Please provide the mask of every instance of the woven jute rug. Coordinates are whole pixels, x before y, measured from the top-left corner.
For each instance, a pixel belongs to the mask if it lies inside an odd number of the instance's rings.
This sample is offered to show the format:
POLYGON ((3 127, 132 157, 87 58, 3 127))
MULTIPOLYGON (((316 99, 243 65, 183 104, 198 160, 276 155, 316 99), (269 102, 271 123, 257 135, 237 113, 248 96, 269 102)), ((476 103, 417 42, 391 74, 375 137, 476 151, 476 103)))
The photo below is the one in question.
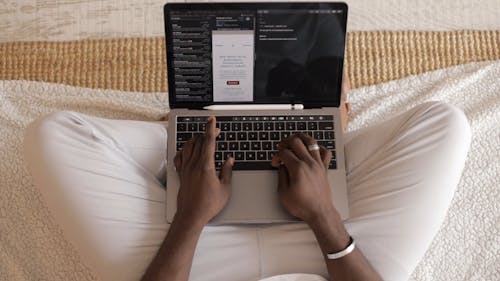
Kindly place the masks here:
MULTIPOLYGON (((61 83, 83 87, 112 89, 147 92, 163 92, 167 90, 165 43, 164 38, 128 38, 124 39, 90 40, 63 42, 16 42, 0 44, 0 80, 13 79, 42 81, 61 83)), ((429 31, 379 31, 353 32, 348 34, 346 56, 346 71, 354 88, 396 79, 437 69, 471 62, 500 59, 500 31, 479 31, 465 30, 461 31, 433 32, 429 31)))

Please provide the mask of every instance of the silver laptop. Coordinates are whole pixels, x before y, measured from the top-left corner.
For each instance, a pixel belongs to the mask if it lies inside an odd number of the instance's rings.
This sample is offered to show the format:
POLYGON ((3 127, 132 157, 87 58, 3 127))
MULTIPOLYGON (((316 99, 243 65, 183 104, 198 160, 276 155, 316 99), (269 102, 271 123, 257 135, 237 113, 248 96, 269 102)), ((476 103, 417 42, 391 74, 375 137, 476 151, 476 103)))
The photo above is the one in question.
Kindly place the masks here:
POLYGON ((277 171, 270 166, 270 160, 279 141, 296 132, 308 133, 320 143, 332 151, 333 158, 328 168, 328 177, 332 192, 332 201, 343 219, 348 218, 348 207, 341 121, 339 110, 344 56, 347 14, 347 5, 343 3, 204 3, 190 4, 184 3, 166 4, 164 8, 166 36, 169 98, 170 109, 168 127, 166 218, 168 222, 172 221, 177 208, 176 203, 180 182, 172 161, 177 151, 181 150, 184 143, 196 135, 204 132, 208 115, 215 115, 221 132, 218 138, 214 161, 218 170, 225 159, 231 155, 235 158, 232 183, 232 194, 224 210, 212 220, 211 224, 250 223, 268 223, 298 221, 281 207, 277 192, 277 171))

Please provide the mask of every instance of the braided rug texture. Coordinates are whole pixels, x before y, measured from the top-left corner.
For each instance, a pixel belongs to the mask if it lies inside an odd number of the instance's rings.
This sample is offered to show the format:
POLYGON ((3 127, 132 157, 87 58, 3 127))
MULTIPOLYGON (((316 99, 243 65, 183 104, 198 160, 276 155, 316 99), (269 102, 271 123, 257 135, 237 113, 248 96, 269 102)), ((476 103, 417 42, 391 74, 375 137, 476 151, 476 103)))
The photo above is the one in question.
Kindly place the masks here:
MULTIPOLYGON (((51 82, 83 87, 146 92, 167 92, 165 40, 162 36, 152 38, 135 38, 48 42, 18 42, 0 43, 0 80, 27 80, 51 82)), ((347 40, 345 69, 354 88, 376 84, 434 70, 467 63, 500 59, 500 30, 463 30, 461 31, 364 31, 348 33, 347 40)))

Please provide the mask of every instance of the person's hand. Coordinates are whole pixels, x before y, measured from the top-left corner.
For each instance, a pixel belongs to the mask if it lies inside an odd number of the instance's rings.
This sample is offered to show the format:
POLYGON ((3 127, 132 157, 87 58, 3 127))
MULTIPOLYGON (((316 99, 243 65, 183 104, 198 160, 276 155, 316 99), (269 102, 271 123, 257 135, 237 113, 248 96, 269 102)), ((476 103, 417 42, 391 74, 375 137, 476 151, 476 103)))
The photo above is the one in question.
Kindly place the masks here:
POLYGON ((331 159, 331 152, 325 148, 321 146, 319 150, 315 150, 309 151, 308 146, 316 144, 316 141, 308 135, 297 133, 280 142, 278 152, 272 159, 272 165, 279 168, 278 192, 280 200, 285 209, 292 215, 301 219, 307 223, 310 224, 319 217, 336 211, 331 200, 331 193, 327 177, 327 173, 328 165, 331 159))
POLYGON ((174 159, 175 166, 180 178, 180 188, 177 200, 177 212, 176 216, 183 216, 184 219, 193 220, 198 223, 206 224, 223 209, 227 202, 230 194, 231 189, 232 167, 234 163, 234 158, 228 158, 225 162, 218 177, 216 173, 214 155, 217 135, 220 133, 220 129, 216 128, 216 121, 214 116, 210 116, 207 126, 206 133, 198 136, 185 143, 183 150, 178 152, 174 159))

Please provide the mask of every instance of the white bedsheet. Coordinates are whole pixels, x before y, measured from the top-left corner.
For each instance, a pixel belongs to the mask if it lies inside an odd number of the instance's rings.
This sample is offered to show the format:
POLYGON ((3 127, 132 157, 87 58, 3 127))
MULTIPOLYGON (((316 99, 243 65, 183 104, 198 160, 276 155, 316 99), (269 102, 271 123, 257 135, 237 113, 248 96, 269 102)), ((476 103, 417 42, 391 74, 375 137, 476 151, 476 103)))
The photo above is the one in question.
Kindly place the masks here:
MULTIPOLYGON (((0 9, 0 42, 19 41, 53 41, 134 37, 145 37, 164 36, 163 11, 162 7, 165 2, 216 2, 211 0, 170 0, 166 1, 122 0, 73 0, 69 1, 53 0, 3 0, 0 9)), ((348 31, 373 30, 455 30, 467 29, 488 30, 500 30, 500 1, 496 0, 439 0, 346 0, 349 6, 348 31)), ((229 2, 256 2, 247 0, 234 0, 229 2)), ((227 0, 218 0, 218 2, 228 2, 227 0)), ((266 1, 277 2, 272 0, 262 0, 266 1)), ((301 0, 306 2, 312 0, 301 0)))
MULTIPOLYGON (((454 104, 463 109, 470 121, 473 133, 472 145, 461 181, 446 220, 427 254, 412 276, 412 280, 500 280, 500 155, 500 61, 470 64, 409 77, 404 79, 351 91, 350 100, 353 110, 351 116, 350 130, 376 123, 417 104, 430 100, 440 100, 454 104)), ((105 117, 150 120, 157 120, 167 112, 167 95, 163 93, 137 93, 89 89, 40 82, 18 81, 0 81, 0 209, 0 280, 93 280, 92 274, 80 261, 78 256, 67 242, 43 204, 39 194, 33 186, 21 158, 21 146, 24 129, 29 122, 40 115, 57 110, 73 110, 105 117)))

